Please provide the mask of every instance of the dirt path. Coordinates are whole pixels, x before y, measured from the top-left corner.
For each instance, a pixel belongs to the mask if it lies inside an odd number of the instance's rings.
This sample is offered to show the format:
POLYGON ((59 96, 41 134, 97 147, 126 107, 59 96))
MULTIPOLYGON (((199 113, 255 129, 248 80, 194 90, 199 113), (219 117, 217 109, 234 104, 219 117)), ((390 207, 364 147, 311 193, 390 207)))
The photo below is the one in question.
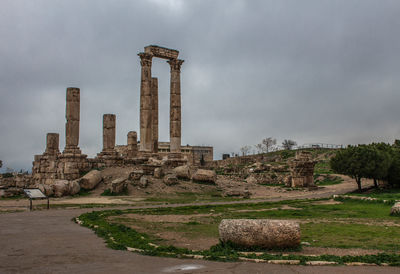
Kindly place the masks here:
MULTIPOLYGON (((341 177, 344 181, 340 184, 321 187, 316 190, 309 191, 307 190, 299 190, 287 191, 280 187, 266 187, 258 186, 257 190, 258 194, 253 196, 254 199, 246 199, 237 201, 223 202, 225 201, 217 202, 198 203, 197 205, 208 204, 245 203, 255 203, 265 201, 275 201, 299 199, 326 198, 336 194, 344 194, 356 190, 357 188, 354 180, 346 176, 340 175, 336 175, 341 177)), ((94 204, 101 204, 105 205, 110 204, 117 204, 123 206, 134 206, 146 204, 144 197, 126 196, 104 196, 96 195, 94 196, 90 196, 73 198, 69 197, 57 198, 51 198, 50 205, 65 205, 94 204)), ((10 199, 6 200, 0 200, 0 213, 6 211, 24 211, 28 210, 29 201, 26 199, 13 200, 15 199, 10 199)), ((373 185, 372 180, 365 180, 363 183, 363 187, 368 187, 373 185)), ((45 200, 40 200, 38 201, 34 201, 34 205, 45 204, 45 200)), ((144 207, 157 207, 160 205, 149 206, 151 205, 144 205, 144 207)), ((177 205, 182 207, 182 204, 177 205)))

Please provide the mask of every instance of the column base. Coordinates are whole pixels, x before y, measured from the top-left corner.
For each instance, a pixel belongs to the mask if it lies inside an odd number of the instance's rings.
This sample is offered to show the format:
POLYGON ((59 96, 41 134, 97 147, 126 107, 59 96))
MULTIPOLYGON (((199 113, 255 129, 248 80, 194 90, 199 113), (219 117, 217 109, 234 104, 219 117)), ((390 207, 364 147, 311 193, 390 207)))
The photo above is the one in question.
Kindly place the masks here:
POLYGON ((77 146, 69 146, 71 147, 66 146, 62 154, 65 155, 78 155, 82 154, 82 153, 79 147, 77 146))

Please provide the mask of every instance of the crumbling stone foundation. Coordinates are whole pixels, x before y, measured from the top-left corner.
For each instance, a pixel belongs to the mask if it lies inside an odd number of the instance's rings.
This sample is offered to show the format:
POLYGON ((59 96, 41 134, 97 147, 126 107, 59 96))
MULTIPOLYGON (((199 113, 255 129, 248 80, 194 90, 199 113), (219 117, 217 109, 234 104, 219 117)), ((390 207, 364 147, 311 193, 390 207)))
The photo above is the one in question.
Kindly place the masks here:
POLYGON ((315 187, 314 180, 314 167, 316 162, 312 160, 312 153, 305 151, 297 151, 294 159, 288 162, 291 173, 291 187, 315 187))

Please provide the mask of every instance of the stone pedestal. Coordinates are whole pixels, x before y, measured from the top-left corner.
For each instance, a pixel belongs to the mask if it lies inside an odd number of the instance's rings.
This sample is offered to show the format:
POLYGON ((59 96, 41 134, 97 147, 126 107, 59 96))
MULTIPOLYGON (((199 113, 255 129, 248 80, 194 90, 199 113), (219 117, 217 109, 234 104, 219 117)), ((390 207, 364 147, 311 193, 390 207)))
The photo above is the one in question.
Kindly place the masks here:
POLYGON ((58 158, 57 177, 58 179, 73 180, 80 178, 83 172, 87 171, 91 168, 87 159, 87 155, 83 154, 64 153, 58 158))

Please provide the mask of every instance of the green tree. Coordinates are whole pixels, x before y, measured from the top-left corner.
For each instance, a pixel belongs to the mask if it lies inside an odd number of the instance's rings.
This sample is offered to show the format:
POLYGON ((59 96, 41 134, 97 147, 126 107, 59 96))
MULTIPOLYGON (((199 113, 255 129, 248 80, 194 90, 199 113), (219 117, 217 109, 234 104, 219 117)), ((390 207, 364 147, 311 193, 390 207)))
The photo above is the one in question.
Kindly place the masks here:
POLYGON ((289 150, 290 150, 295 146, 298 144, 294 141, 289 139, 285 139, 282 143, 283 148, 289 150))
POLYGON ((335 156, 331 158, 330 163, 332 169, 337 173, 347 175, 356 180, 359 191, 362 189, 361 184, 361 179, 366 177, 367 173, 367 168, 365 167, 367 163, 365 155, 365 151, 363 147, 359 146, 349 146, 345 149, 339 150, 335 156))
POLYGON ((364 170, 366 179, 367 178, 373 179, 375 188, 379 187, 378 186, 378 180, 387 180, 390 167, 392 163, 392 158, 390 154, 390 150, 388 150, 384 143, 380 143, 382 144, 378 144, 364 145, 360 146, 363 151, 362 153, 365 165, 364 170))
POLYGON ((379 150, 385 153, 389 156, 390 161, 390 165, 387 172, 386 177, 382 179, 385 180, 391 185, 400 185, 400 140, 394 140, 396 141, 392 145, 384 143, 374 143, 373 146, 377 148, 379 150))

